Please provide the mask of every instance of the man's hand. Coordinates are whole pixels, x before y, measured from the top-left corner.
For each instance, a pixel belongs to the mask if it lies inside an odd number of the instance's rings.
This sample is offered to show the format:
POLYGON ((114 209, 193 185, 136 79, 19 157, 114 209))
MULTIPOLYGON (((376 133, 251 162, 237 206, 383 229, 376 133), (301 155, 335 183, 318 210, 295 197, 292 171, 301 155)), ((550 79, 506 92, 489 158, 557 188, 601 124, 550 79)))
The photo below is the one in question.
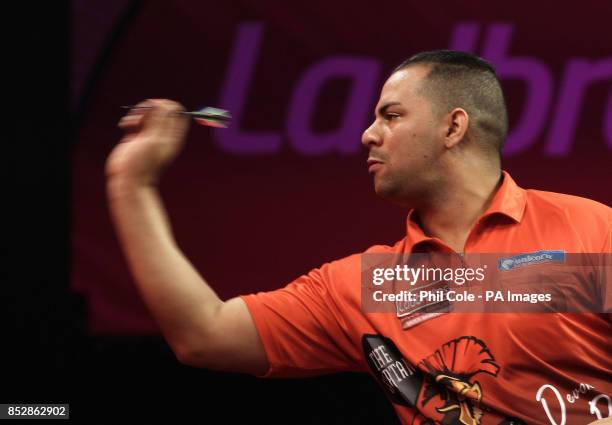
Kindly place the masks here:
POLYGON ((244 301, 240 297, 222 301, 181 251, 173 236, 171 226, 156 185, 162 171, 180 152, 188 126, 188 119, 176 113, 184 109, 178 104, 168 100, 149 100, 138 104, 149 108, 133 109, 119 124, 126 134, 110 155, 106 165, 109 208, 122 249, 139 292, 160 327, 162 333, 180 361, 190 365, 227 371, 263 374, 268 368, 268 361, 254 322, 244 301))
POLYGON ((178 113, 185 109, 179 104, 169 100, 153 99, 142 102, 136 106, 144 108, 134 108, 119 121, 119 126, 125 133, 119 144, 113 150, 106 163, 106 174, 109 179, 120 178, 141 185, 151 185, 157 183, 163 169, 173 161, 182 148, 189 125, 189 118, 178 113))

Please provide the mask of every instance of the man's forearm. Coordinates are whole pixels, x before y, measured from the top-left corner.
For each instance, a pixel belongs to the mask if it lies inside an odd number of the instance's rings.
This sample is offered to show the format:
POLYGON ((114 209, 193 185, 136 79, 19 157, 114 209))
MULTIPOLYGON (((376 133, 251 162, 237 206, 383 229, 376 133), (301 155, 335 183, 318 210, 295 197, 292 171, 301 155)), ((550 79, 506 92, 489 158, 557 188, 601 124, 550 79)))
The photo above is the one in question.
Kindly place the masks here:
POLYGON ((128 264, 142 297, 159 324, 166 339, 178 356, 182 350, 188 350, 188 342, 201 338, 216 311, 223 303, 185 257, 178 247, 173 236, 167 215, 156 187, 138 184, 125 179, 114 178, 107 181, 107 192, 111 214, 128 264))

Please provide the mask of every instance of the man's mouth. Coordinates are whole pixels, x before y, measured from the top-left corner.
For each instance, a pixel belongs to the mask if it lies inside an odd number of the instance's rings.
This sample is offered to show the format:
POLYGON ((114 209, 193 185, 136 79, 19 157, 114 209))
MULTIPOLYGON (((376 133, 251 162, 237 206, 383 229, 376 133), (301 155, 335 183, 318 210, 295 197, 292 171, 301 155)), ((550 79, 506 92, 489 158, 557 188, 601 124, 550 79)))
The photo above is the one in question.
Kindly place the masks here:
POLYGON ((367 162, 368 168, 369 173, 373 173, 383 165, 383 161, 373 158, 368 158, 367 162))

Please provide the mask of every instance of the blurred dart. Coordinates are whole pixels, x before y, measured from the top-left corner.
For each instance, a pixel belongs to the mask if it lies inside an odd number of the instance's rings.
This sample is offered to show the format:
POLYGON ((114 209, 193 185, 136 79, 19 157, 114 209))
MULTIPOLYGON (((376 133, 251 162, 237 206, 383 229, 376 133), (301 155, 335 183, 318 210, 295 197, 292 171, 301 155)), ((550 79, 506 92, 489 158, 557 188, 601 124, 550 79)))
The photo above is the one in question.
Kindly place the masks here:
POLYGON ((229 111, 217 108, 211 107, 205 107, 200 110, 188 113, 194 118, 194 120, 201 125, 219 128, 227 128, 231 119, 229 111))
MULTIPOLYGON (((179 114, 191 116, 197 123, 206 126, 220 128, 227 128, 231 119, 229 111, 222 109, 211 107, 205 107, 196 111, 180 111, 179 114)), ((121 108, 128 109, 150 109, 150 106, 144 106, 126 105, 121 108)))

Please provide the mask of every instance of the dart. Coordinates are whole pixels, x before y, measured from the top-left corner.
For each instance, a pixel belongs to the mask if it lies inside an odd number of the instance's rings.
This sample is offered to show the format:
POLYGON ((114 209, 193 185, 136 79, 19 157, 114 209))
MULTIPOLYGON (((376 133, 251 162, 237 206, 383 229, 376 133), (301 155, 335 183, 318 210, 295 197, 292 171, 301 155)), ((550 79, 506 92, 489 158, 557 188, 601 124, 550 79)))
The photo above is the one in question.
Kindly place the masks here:
MULTIPOLYGON (((220 128, 227 128, 231 119, 229 111, 223 109, 212 107, 205 107, 196 111, 180 111, 179 114, 191 116, 197 123, 206 126, 220 128)), ((150 106, 144 106, 126 105, 121 107, 124 109, 150 109, 150 106)))

